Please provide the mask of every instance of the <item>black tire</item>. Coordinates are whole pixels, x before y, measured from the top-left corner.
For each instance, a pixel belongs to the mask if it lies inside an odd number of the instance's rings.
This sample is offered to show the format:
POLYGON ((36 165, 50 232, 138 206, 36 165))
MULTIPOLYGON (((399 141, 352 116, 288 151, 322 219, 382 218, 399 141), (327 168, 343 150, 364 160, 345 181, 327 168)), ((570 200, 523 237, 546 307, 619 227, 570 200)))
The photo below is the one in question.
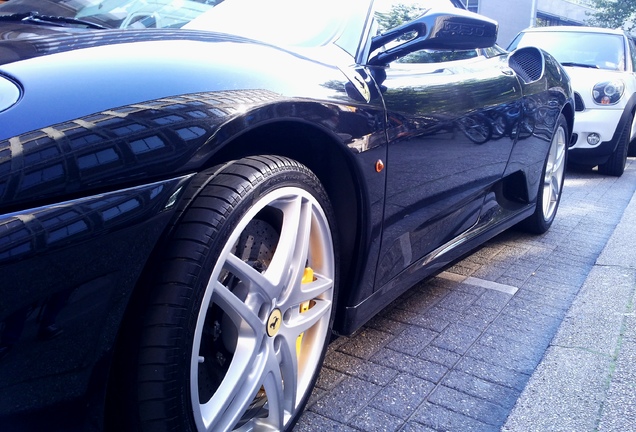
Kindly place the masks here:
POLYGON ((539 234, 545 233, 551 227, 557 212, 561 197, 564 183, 567 160, 567 154, 569 134, 569 129, 565 117, 561 114, 556 123, 549 150, 544 163, 541 180, 538 191, 537 198, 537 202, 535 212, 521 223, 521 227, 525 230, 532 233, 539 234))
POLYGON ((636 140, 635 140, 630 143, 628 151, 628 157, 635 157, 636 155, 636 140))
POLYGON ((632 120, 630 118, 630 121, 626 122, 619 137, 617 146, 607 162, 598 166, 599 173, 606 175, 620 177, 624 172, 628 155, 632 120))
POLYGON ((290 430, 302 412, 317 378, 331 334, 336 297, 337 257, 333 213, 327 196, 319 181, 309 169, 290 159, 273 156, 247 157, 226 165, 217 172, 184 214, 169 241, 163 261, 158 265, 156 282, 150 292, 139 333, 138 352, 131 392, 135 395, 131 427, 143 431, 224 431, 239 428, 290 430))

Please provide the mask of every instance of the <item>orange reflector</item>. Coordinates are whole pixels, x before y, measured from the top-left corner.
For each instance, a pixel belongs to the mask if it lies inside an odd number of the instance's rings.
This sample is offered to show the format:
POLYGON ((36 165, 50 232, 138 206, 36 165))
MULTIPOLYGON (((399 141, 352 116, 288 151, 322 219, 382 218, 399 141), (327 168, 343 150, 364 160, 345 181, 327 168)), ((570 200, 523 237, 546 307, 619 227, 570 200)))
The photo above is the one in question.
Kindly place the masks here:
POLYGON ((375 165, 375 168, 376 172, 380 173, 384 168, 385 166, 383 161, 382 160, 378 160, 375 165))

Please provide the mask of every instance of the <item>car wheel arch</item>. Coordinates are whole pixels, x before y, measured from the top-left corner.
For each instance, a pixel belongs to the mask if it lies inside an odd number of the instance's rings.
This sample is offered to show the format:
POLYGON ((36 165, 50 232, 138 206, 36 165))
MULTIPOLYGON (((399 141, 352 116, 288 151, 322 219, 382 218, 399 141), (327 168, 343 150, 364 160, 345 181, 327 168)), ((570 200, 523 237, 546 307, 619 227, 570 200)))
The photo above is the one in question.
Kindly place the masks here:
POLYGON ((630 138, 630 142, 632 143, 636 142, 636 105, 634 105, 631 110, 632 116, 632 124, 630 138))
POLYGON ((571 139, 574 125, 575 117, 575 112, 574 101, 566 103, 563 108, 561 113, 565 116, 567 123, 570 136, 567 138, 571 139))
POLYGON ((229 121, 215 131, 208 139, 209 153, 204 156, 205 162, 190 186, 191 190, 183 194, 178 203, 178 210, 168 230, 176 225, 180 216, 184 212, 219 166, 244 157, 269 154, 291 158, 308 167, 318 178, 327 192, 335 213, 341 253, 344 260, 352 260, 342 264, 341 276, 346 286, 351 286, 346 282, 354 280, 357 263, 352 261, 358 256, 359 243, 368 222, 366 218, 370 204, 359 190, 363 183, 358 164, 354 160, 354 152, 345 145, 335 132, 318 123, 312 123, 298 119, 274 119, 263 116, 259 124, 246 127, 248 123, 243 116, 229 121), (227 137, 220 142, 219 137, 227 137))
POLYGON ((632 126, 629 145, 628 152, 628 157, 632 157, 636 156, 636 105, 633 109, 632 115, 633 117, 632 126))
MULTIPOLYGON (((303 121, 285 119, 271 121, 250 129, 225 142, 210 156, 208 166, 221 161, 232 161, 243 157, 267 154, 273 154, 290 158, 308 167, 319 179, 326 191, 334 210, 338 231, 342 259, 354 259, 357 255, 361 235, 367 223, 366 217, 370 204, 365 199, 364 194, 359 191, 363 183, 358 164, 354 161, 354 154, 335 133, 320 125, 303 121)), ((341 278, 345 281, 350 281, 354 276, 351 269, 357 268, 355 262, 341 264, 341 278)))
MULTIPOLYGON (((356 277, 359 266, 356 260, 359 255, 360 241, 363 235, 368 206, 359 190, 361 182, 357 166, 353 158, 353 153, 333 135, 315 125, 287 120, 270 122, 237 135, 220 145, 215 146, 216 151, 210 155, 200 172, 194 176, 179 198, 174 216, 162 235, 162 239, 167 239, 181 217, 209 181, 227 164, 244 157, 269 154, 288 157, 308 167, 318 178, 326 190, 334 211, 338 231, 341 262, 340 273, 343 288, 339 294, 340 299, 346 295, 346 289, 356 277), (328 155, 329 164, 323 164, 324 156, 328 155), (295 145, 299 142, 304 143, 302 147, 295 145)), ((116 368, 118 354, 123 355, 134 336, 128 333, 128 329, 136 327, 138 319, 137 313, 147 295, 154 269, 154 265, 165 251, 164 241, 160 240, 147 262, 133 294, 120 327, 113 366, 116 368)), ((109 391, 111 396, 117 393, 116 387, 109 391)), ((116 369, 111 376, 117 376, 116 369)))
MULTIPOLYGON (((621 122, 626 118, 632 120, 631 129, 631 140, 634 141, 636 140, 636 88, 635 91, 632 95, 628 100, 624 110, 621 118, 621 122)), ((616 129, 615 134, 611 139, 615 139, 621 129, 620 122, 616 129)))
MULTIPOLYGON (((612 152, 608 157, 609 160, 614 152, 616 152, 623 134, 627 132, 631 135, 627 142, 628 149, 627 156, 635 156, 636 154, 636 93, 634 93, 627 102, 620 119, 616 126, 614 133, 609 142, 612 143, 612 152)), ((604 164, 608 164, 607 160, 604 164)))

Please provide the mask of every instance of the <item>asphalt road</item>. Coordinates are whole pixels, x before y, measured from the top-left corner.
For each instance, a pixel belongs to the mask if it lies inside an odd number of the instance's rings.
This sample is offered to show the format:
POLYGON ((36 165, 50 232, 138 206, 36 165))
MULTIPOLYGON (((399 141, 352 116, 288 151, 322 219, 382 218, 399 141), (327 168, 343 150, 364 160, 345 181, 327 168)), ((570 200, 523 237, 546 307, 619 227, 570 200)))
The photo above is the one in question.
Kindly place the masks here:
MULTIPOLYGON (((435 278, 419 283, 388 307, 352 338, 338 338, 330 347, 316 389, 295 431, 470 431, 531 430, 538 407, 550 414, 550 404, 560 406, 559 401, 543 397, 551 378, 550 369, 562 374, 554 365, 564 364, 553 344, 572 331, 572 323, 596 308, 596 303, 610 296, 590 288, 600 285, 605 291, 626 281, 612 282, 611 275, 603 272, 603 266, 612 266, 612 254, 600 256, 618 225, 636 190, 636 163, 630 158, 625 174, 619 178, 601 176, 596 171, 567 173, 565 188, 557 218, 550 231, 542 236, 534 236, 513 230, 503 233, 435 278)), ((585 361, 584 349, 569 354, 573 361, 567 371, 579 370, 561 384, 563 394, 580 393, 573 403, 593 398, 595 403, 562 407, 575 417, 578 409, 592 412, 584 415, 592 426, 600 422, 598 413, 606 400, 596 395, 607 395, 610 381, 599 369, 576 370, 576 360, 585 361), (585 387, 587 380, 602 388, 585 387), (586 399, 586 391, 593 395, 586 399)), ((568 423, 556 408, 539 430, 579 430, 584 423, 568 423)), ((633 305, 634 283, 630 272, 624 289, 629 314, 633 305)), ((634 255, 624 243, 618 253, 634 255)), ((591 335, 597 342, 605 340, 603 334, 591 335)), ((609 367, 613 371, 617 366, 608 360, 609 367)), ((596 323, 587 321, 585 325, 591 328, 596 323)), ((549 393, 559 399, 558 393, 549 393)))

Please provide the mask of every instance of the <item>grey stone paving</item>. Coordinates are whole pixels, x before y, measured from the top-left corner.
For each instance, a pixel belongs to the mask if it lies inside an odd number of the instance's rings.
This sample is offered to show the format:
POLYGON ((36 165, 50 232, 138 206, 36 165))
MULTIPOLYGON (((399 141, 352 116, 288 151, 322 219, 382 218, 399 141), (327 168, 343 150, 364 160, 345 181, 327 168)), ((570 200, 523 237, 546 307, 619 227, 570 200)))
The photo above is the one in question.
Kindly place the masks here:
POLYGON ((634 250, 636 238, 636 196, 631 202, 588 276, 581 290, 566 315, 543 360, 533 375, 502 430, 509 431, 628 431, 636 429, 636 314, 634 310, 636 291, 636 254, 634 250))
MULTIPOLYGON (((620 244, 601 253, 606 245, 635 238, 632 227, 618 224, 636 189, 636 164, 631 160, 622 178, 604 177, 594 172, 569 172, 559 213, 551 230, 543 236, 532 236, 510 229, 437 277, 421 283, 390 305, 352 338, 340 338, 332 343, 312 398, 294 431, 432 431, 633 430, 636 419, 636 374, 633 365, 636 360, 636 316, 633 303, 636 274, 636 253, 620 244)), ((624 216, 636 222, 636 204, 634 214, 624 216)))

